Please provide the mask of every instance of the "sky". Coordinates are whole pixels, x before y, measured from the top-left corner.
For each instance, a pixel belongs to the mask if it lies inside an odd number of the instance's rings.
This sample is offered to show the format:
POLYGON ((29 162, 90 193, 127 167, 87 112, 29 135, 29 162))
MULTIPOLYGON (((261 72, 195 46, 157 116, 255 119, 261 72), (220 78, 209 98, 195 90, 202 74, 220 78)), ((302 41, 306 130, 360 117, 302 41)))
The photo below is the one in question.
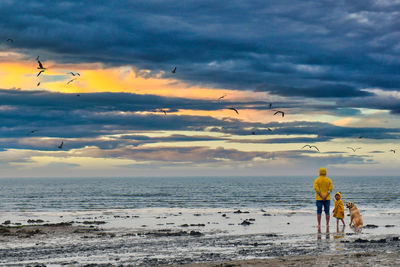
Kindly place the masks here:
POLYGON ((301 175, 317 176, 319 167, 327 167, 328 176, 398 175, 400 126, 400 26, 400 0, 341 1, 280 0, 276 1, 161 1, 157 0, 137 1, 48 1, 3 0, 0 5, 0 177, 100 177, 173 176, 283 176, 301 175), (46 69, 39 75, 37 57, 46 69))

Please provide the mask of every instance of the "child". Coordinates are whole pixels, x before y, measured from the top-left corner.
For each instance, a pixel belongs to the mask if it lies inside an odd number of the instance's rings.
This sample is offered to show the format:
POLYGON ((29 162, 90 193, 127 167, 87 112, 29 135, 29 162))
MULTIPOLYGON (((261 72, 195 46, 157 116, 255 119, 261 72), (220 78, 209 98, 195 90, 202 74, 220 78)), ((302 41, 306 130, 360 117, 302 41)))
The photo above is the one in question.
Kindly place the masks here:
POLYGON ((335 195, 335 206, 333 212, 333 217, 337 218, 337 231, 339 231, 339 220, 341 220, 343 224, 343 226, 345 226, 344 217, 344 206, 343 202, 341 198, 341 193, 339 192, 338 191, 335 195))

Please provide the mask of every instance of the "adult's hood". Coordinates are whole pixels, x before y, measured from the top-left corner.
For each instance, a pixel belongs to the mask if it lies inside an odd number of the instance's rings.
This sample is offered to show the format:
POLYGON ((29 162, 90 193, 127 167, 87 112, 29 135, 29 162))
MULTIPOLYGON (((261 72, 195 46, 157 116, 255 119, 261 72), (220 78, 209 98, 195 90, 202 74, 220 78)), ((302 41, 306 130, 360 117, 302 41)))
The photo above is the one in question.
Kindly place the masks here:
POLYGON ((319 175, 322 176, 326 176, 327 172, 325 168, 321 167, 319 171, 319 175))

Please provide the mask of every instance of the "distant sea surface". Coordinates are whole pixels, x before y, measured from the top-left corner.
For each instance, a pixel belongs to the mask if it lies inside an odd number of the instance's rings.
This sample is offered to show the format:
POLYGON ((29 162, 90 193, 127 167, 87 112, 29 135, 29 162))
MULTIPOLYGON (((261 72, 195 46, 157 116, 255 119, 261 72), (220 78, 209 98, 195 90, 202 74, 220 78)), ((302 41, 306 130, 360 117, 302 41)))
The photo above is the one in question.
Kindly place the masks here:
MULTIPOLYGON (((167 208, 260 208, 294 210, 315 210, 315 193, 313 189, 313 184, 315 177, 194 177, 164 178, 145 177, 141 178, 11 178, 0 178, 0 211, 63 211, 116 209, 167 208)), ((341 191, 344 201, 354 201, 361 209, 394 211, 400 208, 400 177, 337 177, 332 179, 334 186, 334 192, 341 191)), ((332 197, 331 206, 335 202, 332 197)))

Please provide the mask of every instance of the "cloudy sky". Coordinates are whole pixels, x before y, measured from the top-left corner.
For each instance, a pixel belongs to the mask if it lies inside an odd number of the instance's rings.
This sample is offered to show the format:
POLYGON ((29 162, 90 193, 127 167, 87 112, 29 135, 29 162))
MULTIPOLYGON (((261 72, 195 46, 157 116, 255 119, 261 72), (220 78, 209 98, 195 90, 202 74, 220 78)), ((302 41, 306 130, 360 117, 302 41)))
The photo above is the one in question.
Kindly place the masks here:
POLYGON ((298 1, 290 0, 268 1, 162 1, 158 0, 136 1, 49 1, 4 0, 0 4, 0 177, 60 176, 64 177, 129 176, 187 176, 316 175, 318 167, 325 166, 331 175, 397 175, 399 156, 389 150, 399 148, 400 117, 400 1, 379 0, 361 1, 298 1), (38 55, 46 70, 38 76, 38 55), (303 148, 305 144, 316 145, 320 150, 303 148), (278 110, 285 112, 285 116, 273 114, 278 110), (348 147, 361 148, 354 152, 348 147), (176 74, 170 71, 176 66, 176 74))

